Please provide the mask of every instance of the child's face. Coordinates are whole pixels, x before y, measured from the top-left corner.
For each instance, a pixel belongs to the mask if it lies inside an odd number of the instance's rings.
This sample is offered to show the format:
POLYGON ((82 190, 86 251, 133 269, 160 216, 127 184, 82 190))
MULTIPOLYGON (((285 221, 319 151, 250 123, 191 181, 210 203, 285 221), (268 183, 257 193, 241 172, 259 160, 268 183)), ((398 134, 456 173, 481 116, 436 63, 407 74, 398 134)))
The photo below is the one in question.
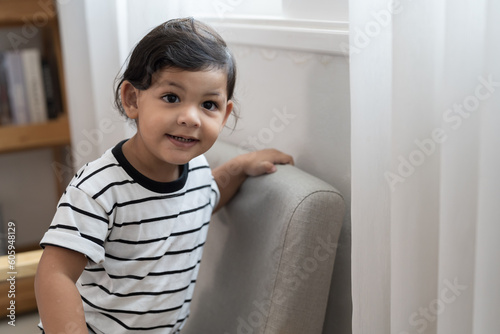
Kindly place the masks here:
POLYGON ((125 107, 128 117, 137 120, 137 129, 136 140, 140 142, 142 150, 140 154, 144 163, 179 165, 185 164, 195 157, 206 152, 214 143, 225 124, 233 106, 232 102, 227 100, 226 73, 222 70, 211 70, 194 72, 170 68, 154 73, 152 85, 147 90, 139 91, 126 81, 122 87, 122 99, 127 99, 125 107), (134 103, 130 104, 130 99, 136 99, 134 103))

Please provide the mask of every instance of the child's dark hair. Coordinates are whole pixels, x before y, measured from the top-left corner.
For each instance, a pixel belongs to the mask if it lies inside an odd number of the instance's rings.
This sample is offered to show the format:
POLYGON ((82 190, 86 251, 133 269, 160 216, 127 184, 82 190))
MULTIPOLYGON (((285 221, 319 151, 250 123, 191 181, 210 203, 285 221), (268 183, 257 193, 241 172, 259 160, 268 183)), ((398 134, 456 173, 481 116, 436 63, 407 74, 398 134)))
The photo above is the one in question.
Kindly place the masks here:
POLYGON ((228 100, 233 98, 234 89, 236 80, 236 68, 234 58, 221 36, 210 27, 192 18, 184 18, 170 20, 153 29, 137 44, 129 57, 127 66, 122 76, 117 78, 115 89, 115 104, 122 115, 126 115, 122 104, 120 91, 123 81, 129 81, 136 89, 145 90, 151 86, 154 73, 165 68, 177 68, 190 71, 199 71, 215 69, 224 69, 227 74, 227 94, 228 100))

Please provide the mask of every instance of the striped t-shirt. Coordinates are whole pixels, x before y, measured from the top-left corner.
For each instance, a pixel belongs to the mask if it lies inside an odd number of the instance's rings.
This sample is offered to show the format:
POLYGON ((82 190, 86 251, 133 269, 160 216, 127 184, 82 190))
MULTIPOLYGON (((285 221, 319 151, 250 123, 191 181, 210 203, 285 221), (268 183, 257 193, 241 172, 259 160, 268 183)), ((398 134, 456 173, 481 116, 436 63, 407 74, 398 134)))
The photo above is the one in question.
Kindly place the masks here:
POLYGON ((122 142, 98 159, 80 169, 67 188, 58 205, 57 211, 49 229, 41 241, 41 246, 54 245, 74 250, 86 255, 89 261, 77 284, 83 303, 88 327, 99 333, 173 333, 182 327, 189 313, 190 303, 212 212, 219 198, 219 191, 204 156, 199 156, 183 166, 180 178, 174 182, 163 183, 154 181, 141 174, 128 162, 122 153, 122 142))

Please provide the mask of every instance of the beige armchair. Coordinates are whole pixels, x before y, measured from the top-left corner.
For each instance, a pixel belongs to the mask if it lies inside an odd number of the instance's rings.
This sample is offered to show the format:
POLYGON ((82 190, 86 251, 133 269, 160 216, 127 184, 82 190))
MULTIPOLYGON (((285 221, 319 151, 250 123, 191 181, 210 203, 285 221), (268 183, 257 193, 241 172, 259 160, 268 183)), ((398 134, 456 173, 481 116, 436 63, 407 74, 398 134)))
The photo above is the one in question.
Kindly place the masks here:
MULTIPOLYGON (((248 179, 237 194, 226 207, 216 214, 211 222, 192 305, 191 315, 181 334, 255 334, 259 333, 302 334, 321 334, 323 326, 335 257, 337 243, 345 212, 344 200, 335 188, 293 166, 279 166, 277 173, 248 179)), ((235 146, 220 141, 206 154, 213 168, 239 152, 235 146)))

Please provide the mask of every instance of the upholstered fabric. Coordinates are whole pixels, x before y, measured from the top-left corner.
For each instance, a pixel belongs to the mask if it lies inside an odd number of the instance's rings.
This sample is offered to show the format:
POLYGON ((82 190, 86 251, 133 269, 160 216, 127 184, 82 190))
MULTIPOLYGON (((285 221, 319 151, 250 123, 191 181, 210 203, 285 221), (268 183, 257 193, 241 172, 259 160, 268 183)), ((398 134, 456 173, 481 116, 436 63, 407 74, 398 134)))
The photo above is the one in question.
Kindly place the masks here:
MULTIPOLYGON (((337 243, 345 211, 343 198, 335 188, 293 166, 278 166, 277 173, 248 179, 237 194, 226 207, 216 214, 211 222, 195 293, 193 297, 191 315, 182 334, 261 334, 281 333, 286 334, 320 334, 322 331, 337 243)), ((240 152, 235 146, 220 142, 206 155, 213 168, 240 152)))

